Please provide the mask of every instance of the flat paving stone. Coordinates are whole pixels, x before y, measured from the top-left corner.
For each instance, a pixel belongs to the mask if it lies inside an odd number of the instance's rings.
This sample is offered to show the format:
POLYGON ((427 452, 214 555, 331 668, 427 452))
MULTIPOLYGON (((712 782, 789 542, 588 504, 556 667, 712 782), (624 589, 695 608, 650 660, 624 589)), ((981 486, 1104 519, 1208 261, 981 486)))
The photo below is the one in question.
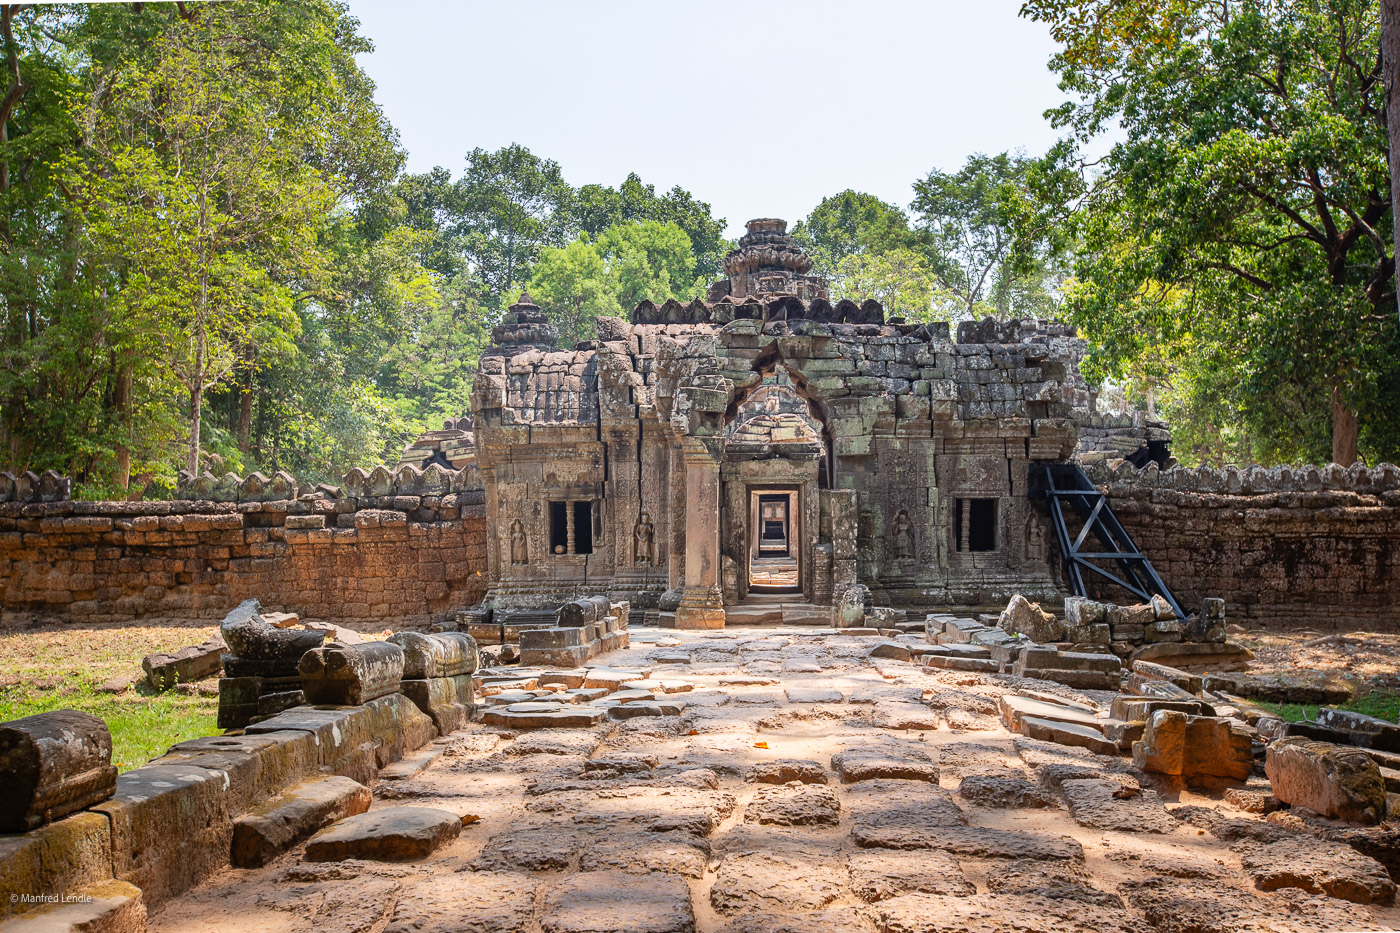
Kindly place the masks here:
POLYGON ((792 826, 838 825, 840 818, 840 803, 835 793, 829 788, 820 784, 801 784, 797 786, 764 787, 759 789, 745 810, 745 821, 751 823, 792 826))
POLYGON ((855 746, 833 756, 831 765, 845 784, 880 779, 899 779, 938 782, 939 771, 932 755, 926 750, 909 743, 887 741, 855 746))
POLYGON ((706 840, 684 833, 640 833, 608 834, 592 840, 585 845, 579 857, 579 870, 585 872, 597 871, 658 872, 698 879, 703 875, 712 850, 706 840))
POLYGON ((962 897, 930 894, 909 894, 878 902, 872 909, 879 933, 967 933, 971 931, 1012 931, 1016 933, 1141 933, 1141 922, 1129 911, 1035 897, 1019 897, 997 894, 962 897))
POLYGON ((844 867, 829 863, 796 858, 790 855, 764 852, 729 856, 722 861, 711 890, 711 905, 718 913, 754 915, 775 911, 816 910, 835 902, 845 894, 844 867))
POLYGON ((786 784, 796 780, 808 784, 828 784, 828 775, 819 763, 809 760, 781 759, 754 765, 746 774, 746 781, 751 783, 774 784, 786 784))
POLYGON ((947 790, 926 781, 885 779, 867 781, 854 786, 846 799, 852 820, 852 837, 858 846, 903 849, 932 848, 924 843, 932 833, 946 827, 963 825, 967 816, 957 805, 947 790))
POLYGON ((1167 834, 1175 831, 1181 824, 1166 811, 1159 794, 1151 790, 1135 792, 1118 782, 1101 779, 1084 779, 1063 781, 1059 788, 1066 798, 1072 817, 1081 825, 1096 829, 1126 832, 1167 834))
POLYGON ((425 858, 460 834, 463 825, 456 814, 442 809, 423 807, 391 807, 351 816, 318 833, 307 843, 305 859, 309 861, 336 861, 353 858, 380 861, 411 861, 425 858))
POLYGON ((689 887, 680 875, 656 872, 635 874, 619 871, 595 871, 581 873, 560 882, 546 896, 540 925, 544 933, 693 933, 695 925, 689 887))
POLYGON ((976 894, 976 885, 967 879, 955 858, 941 851, 901 851, 867 850, 850 854, 848 864, 852 889, 857 896, 870 903, 910 893, 921 893, 963 896, 976 894))
POLYGON ((1347 845, 1309 837, 1298 837, 1264 845, 1241 844, 1240 849, 1241 864, 1260 890, 1273 891, 1282 888, 1297 888, 1310 893, 1326 895, 1361 904, 1393 903, 1397 887, 1382 864, 1347 845))
POLYGON ((957 794, 972 805, 997 809, 1018 808, 1057 808, 1060 802, 1051 794, 1030 781, 1021 778, 972 775, 963 778, 957 794))
POLYGON ((895 701, 883 701, 875 704, 872 716, 873 724, 879 728, 899 730, 937 731, 943 718, 939 712, 921 703, 911 703, 895 701))
POLYGON ((383 933, 525 933, 532 928, 537 883, 527 875, 496 872, 452 872, 435 874, 406 889, 399 895, 390 921, 383 933))
POLYGON ((816 686, 787 686, 784 691, 789 703, 831 704, 844 702, 845 696, 839 689, 816 686))

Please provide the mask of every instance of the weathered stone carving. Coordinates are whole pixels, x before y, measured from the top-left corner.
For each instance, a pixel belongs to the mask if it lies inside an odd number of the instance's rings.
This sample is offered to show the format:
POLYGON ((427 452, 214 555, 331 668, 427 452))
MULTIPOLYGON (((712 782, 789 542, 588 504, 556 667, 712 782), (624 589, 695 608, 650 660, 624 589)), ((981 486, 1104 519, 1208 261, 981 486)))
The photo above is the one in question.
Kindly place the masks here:
POLYGON ((648 513, 642 512, 636 524, 634 531, 634 542, 633 559, 635 564, 641 566, 651 566, 654 559, 654 529, 648 513))
POLYGON ((0 784, 6 789, 0 795, 0 834, 25 832, 106 799, 115 792, 117 771, 111 764, 112 741, 106 724, 95 716, 72 710, 60 710, 39 714, 0 724, 0 784))
POLYGON ((516 565, 528 565, 528 538, 522 521, 517 519, 511 525, 510 534, 511 562, 516 565))
POLYGON ((914 545, 912 531, 912 524, 906 510, 901 510, 895 520, 893 534, 893 555, 895 560, 910 560, 914 558, 914 545))
POLYGON ((404 670, 404 651, 399 645, 388 642, 369 642, 361 645, 334 644, 309 651, 300 659, 299 667, 307 702, 313 704, 358 705, 398 691, 404 670))

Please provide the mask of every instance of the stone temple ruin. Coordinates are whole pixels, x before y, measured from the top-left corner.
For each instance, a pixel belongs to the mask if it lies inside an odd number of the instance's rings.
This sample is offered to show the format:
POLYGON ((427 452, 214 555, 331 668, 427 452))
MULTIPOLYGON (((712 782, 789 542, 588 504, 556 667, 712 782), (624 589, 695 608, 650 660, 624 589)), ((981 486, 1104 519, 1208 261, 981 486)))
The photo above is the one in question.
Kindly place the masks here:
MULTIPOLYGON (((831 303, 824 283, 780 220, 755 220, 725 261, 726 274, 701 302, 638 305, 629 321, 601 318, 596 341, 561 350, 546 315, 523 294, 494 331, 473 392, 475 458, 486 493, 490 587, 485 603, 498 617, 527 617, 582 592, 605 591, 681 629, 720 628, 729 612, 750 618, 760 592, 790 591, 783 619, 827 622, 836 595, 861 583, 879 603, 908 608, 1005 602, 1014 592, 1050 600, 1062 595, 1050 566, 1049 523, 1033 501, 1036 465, 1070 459, 1079 447, 1081 422, 1092 420, 1093 395, 1077 368, 1085 346, 1066 325, 1018 321, 930 325, 889 318, 877 301, 831 303)), ((1166 434, 1156 425, 1142 425, 1119 455, 1167 462, 1166 434)), ((1121 445, 1124 434, 1099 430, 1085 436, 1121 445)), ((410 450, 431 449, 432 435, 410 450)))

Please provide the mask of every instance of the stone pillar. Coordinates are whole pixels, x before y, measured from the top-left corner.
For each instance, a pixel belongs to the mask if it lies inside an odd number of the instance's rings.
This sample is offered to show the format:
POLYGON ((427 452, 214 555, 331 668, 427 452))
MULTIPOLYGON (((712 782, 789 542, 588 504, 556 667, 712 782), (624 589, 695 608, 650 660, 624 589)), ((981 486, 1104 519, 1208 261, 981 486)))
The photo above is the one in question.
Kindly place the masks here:
POLYGON ((960 541, 959 550, 965 553, 970 551, 970 509, 971 501, 968 497, 960 500, 961 513, 960 516, 960 541))
POLYGON ((575 513, 573 501, 565 501, 566 530, 566 536, 567 540, 566 549, 567 554, 572 555, 576 553, 575 540, 575 513))
POLYGON ((681 601, 676 613, 676 629, 719 629, 724 627, 725 619, 720 581, 719 515, 720 499, 720 478, 718 461, 702 441, 685 437, 683 453, 686 468, 685 561, 684 587, 681 601))

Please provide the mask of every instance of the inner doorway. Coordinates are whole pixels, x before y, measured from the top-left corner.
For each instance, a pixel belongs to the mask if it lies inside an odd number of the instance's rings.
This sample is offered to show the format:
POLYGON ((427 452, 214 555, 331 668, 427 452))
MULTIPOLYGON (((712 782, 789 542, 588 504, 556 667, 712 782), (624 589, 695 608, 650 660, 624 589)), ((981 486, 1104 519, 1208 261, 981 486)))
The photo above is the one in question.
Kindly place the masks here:
POLYGON ((751 535, 749 577, 751 590, 762 592, 800 592, 801 588, 797 523, 798 513, 796 491, 767 491, 753 490, 751 494, 751 535))

